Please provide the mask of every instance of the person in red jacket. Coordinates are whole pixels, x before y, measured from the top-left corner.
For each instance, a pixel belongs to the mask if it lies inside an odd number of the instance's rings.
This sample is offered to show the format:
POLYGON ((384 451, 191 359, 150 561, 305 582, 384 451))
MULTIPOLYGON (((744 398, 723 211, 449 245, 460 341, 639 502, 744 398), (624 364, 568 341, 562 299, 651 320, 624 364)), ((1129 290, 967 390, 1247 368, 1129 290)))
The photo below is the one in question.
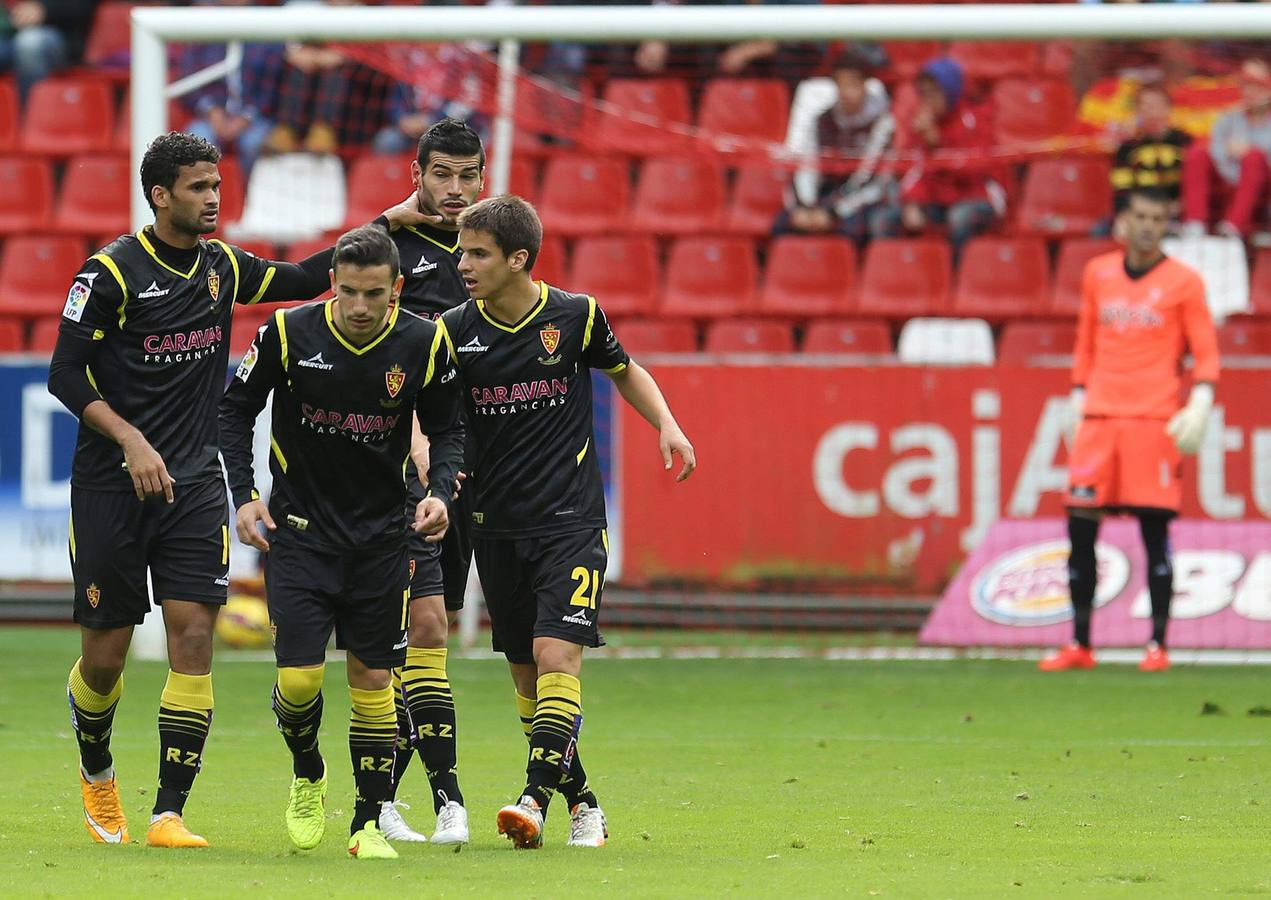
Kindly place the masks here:
POLYGON ((1147 580, 1152 612, 1152 635, 1139 669, 1161 672, 1170 666, 1165 644, 1174 581, 1167 526, 1181 505, 1180 456, 1198 452, 1213 403, 1219 365, 1216 332, 1206 304, 1204 284, 1196 270, 1165 255, 1160 245, 1168 227, 1170 198, 1162 189, 1134 188, 1124 215, 1127 249, 1095 257, 1085 268, 1072 375, 1072 406, 1078 422, 1069 462, 1068 528, 1071 545, 1069 576, 1075 640, 1040 662, 1043 671, 1093 668, 1089 628, 1097 582, 1096 541, 1103 514, 1128 512, 1138 518, 1148 564, 1147 580), (1184 355, 1189 352, 1193 358, 1193 386, 1187 403, 1180 409, 1184 355))
POLYGON ((899 200, 892 207, 884 233, 894 236, 902 230, 919 233, 931 225, 946 225, 956 255, 965 241, 993 225, 1005 213, 1004 189, 982 165, 955 167, 934 164, 933 155, 957 156, 972 164, 985 158, 992 146, 992 123, 985 111, 974 107, 964 96, 964 78, 961 66, 951 58, 942 57, 925 64, 917 80, 918 106, 913 117, 901 127, 899 147, 920 154, 917 161, 901 180, 899 200))

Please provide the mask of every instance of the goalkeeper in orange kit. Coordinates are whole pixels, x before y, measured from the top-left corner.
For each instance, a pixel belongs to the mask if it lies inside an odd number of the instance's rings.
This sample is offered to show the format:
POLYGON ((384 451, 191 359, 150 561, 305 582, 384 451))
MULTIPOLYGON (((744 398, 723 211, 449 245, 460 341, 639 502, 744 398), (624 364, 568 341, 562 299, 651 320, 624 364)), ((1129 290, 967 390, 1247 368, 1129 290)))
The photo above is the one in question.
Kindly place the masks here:
POLYGON ((1147 558, 1153 632, 1139 669, 1159 672, 1170 667, 1165 637, 1174 586, 1168 527, 1181 505, 1180 455, 1197 453, 1213 403, 1219 365, 1215 328, 1207 308, 1203 281, 1192 268, 1165 255, 1160 245, 1169 224, 1169 198, 1156 188, 1140 188, 1132 192, 1125 214, 1127 249, 1099 256, 1086 266, 1074 357, 1072 399, 1077 426, 1069 464, 1068 529, 1070 539, 1069 584, 1073 609, 1074 641, 1040 662, 1043 671, 1091 668, 1096 664, 1091 652, 1090 627, 1097 576, 1095 546, 1101 519, 1105 514, 1128 513, 1138 518, 1147 558), (1187 402, 1181 407, 1183 354, 1191 352, 1194 382, 1187 402))

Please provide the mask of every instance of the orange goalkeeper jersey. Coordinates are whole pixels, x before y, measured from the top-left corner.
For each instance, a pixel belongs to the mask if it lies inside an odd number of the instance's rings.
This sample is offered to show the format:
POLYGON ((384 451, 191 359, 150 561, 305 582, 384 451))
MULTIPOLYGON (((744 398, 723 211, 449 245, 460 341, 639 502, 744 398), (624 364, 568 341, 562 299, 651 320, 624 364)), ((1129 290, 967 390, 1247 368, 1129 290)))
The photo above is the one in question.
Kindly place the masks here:
POLYGON ((1083 298, 1074 353, 1073 384, 1086 387, 1085 416, 1167 419, 1180 408, 1182 363, 1185 352, 1193 354, 1195 380, 1215 382, 1220 374, 1216 332, 1206 304, 1204 285, 1197 271, 1169 257, 1136 279, 1126 273, 1124 252, 1114 252, 1091 259, 1083 274, 1083 298))

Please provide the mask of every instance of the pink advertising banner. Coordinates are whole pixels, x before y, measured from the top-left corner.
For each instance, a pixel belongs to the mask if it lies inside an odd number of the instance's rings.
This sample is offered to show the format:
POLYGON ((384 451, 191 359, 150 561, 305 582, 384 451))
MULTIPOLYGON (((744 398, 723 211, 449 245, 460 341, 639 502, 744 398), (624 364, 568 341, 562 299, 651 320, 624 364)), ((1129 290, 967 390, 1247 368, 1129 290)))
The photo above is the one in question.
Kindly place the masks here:
MULTIPOLYGON (((1069 547, 1063 518, 997 521, 952 581, 919 635, 922 643, 955 646, 1053 646, 1072 640, 1066 568, 1069 547)), ((1183 520, 1174 521, 1171 530, 1175 572, 1175 593, 1168 639, 1173 648, 1271 649, 1271 521, 1183 520)), ((1121 518, 1104 521, 1097 550, 1099 578, 1091 642, 1097 647, 1141 646, 1150 636, 1150 601, 1146 586, 1144 554, 1136 520, 1121 518)))

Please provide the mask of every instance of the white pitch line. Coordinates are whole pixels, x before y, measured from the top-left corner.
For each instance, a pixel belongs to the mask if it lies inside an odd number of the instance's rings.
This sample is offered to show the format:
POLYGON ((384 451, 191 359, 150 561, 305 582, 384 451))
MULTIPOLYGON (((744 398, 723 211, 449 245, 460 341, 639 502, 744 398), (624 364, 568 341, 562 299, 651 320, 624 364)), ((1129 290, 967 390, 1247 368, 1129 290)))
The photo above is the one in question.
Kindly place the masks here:
MULTIPOLYGON (((744 659, 825 660, 848 662, 871 661, 902 661, 907 662, 969 660, 1033 661, 1041 658, 1046 651, 1036 648, 970 647, 966 648, 865 646, 813 648, 794 646, 753 647, 739 646, 728 647, 704 645, 664 647, 651 646, 598 648, 587 650, 588 659, 611 660, 693 659, 730 660, 744 659)), ((1175 665, 1218 666, 1271 665, 1271 650, 1170 649, 1171 660, 1175 665)), ((1137 664, 1144 652, 1138 648, 1110 648, 1094 651, 1098 662, 1117 665, 1137 664)), ((273 652, 268 650, 221 650, 216 662, 274 662, 273 652)), ((502 655, 488 650, 471 648, 452 652, 452 658, 492 660, 503 659, 502 655)), ((346 657, 342 651, 328 651, 327 661, 340 662, 346 657)))

